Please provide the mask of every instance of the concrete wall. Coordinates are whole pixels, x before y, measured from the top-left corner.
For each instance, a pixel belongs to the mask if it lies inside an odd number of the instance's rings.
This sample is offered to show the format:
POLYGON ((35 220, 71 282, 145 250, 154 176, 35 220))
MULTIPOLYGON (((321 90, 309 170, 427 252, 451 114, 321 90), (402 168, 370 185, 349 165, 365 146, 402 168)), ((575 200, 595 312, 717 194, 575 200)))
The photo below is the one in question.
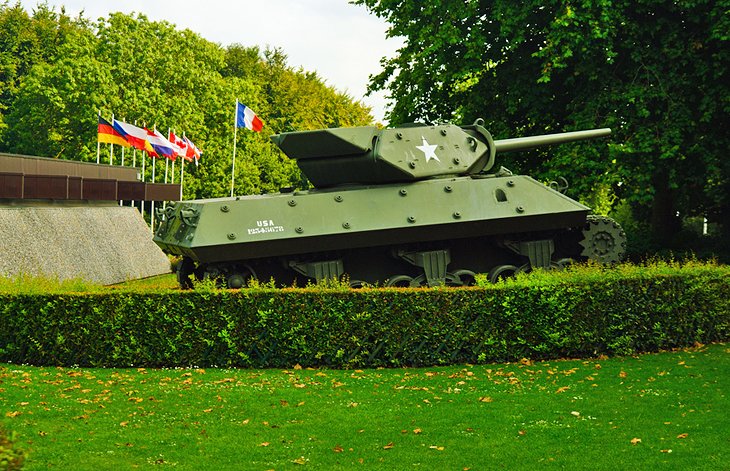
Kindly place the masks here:
POLYGON ((106 285, 170 272, 170 264, 167 257, 152 240, 152 234, 137 210, 131 207, 87 205, 78 206, 0 206, 0 275, 9 276, 28 274, 65 279, 80 278, 106 285))

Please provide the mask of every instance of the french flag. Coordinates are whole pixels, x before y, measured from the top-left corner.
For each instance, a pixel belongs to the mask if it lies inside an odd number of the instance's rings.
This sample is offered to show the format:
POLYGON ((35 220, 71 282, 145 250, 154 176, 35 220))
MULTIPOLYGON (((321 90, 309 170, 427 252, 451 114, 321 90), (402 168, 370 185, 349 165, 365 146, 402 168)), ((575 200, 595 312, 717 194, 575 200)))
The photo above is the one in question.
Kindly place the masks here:
POLYGON ((256 132, 260 132, 263 127, 263 123, 253 111, 249 108, 242 104, 237 102, 236 111, 236 127, 244 127, 256 132))

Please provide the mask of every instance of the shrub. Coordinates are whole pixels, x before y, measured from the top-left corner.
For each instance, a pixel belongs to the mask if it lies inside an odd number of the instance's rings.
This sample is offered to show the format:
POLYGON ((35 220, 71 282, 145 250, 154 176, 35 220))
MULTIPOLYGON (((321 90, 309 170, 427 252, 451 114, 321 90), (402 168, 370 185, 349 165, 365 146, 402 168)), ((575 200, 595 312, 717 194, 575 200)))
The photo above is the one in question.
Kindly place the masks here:
POLYGON ((0 294, 0 361, 48 365, 176 367, 180 366, 287 367, 292 365, 342 367, 428 365, 593 356, 601 354, 630 354, 730 339, 730 268, 708 264, 660 262, 649 266, 579 266, 563 272, 538 272, 509 281, 470 288, 372 289, 349 290, 341 284, 278 290, 263 287, 239 290, 220 290, 210 286, 190 291, 166 290, 111 290, 88 293, 0 294))

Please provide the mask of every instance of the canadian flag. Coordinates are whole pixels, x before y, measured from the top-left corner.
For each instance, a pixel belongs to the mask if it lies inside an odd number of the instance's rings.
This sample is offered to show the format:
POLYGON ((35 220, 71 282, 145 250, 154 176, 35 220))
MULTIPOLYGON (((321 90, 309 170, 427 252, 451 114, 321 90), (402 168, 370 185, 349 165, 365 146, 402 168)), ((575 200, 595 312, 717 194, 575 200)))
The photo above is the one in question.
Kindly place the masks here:
POLYGON ((173 160, 175 156, 185 157, 187 150, 187 145, 185 140, 175 135, 175 133, 170 129, 168 139, 173 146, 174 153, 173 160))

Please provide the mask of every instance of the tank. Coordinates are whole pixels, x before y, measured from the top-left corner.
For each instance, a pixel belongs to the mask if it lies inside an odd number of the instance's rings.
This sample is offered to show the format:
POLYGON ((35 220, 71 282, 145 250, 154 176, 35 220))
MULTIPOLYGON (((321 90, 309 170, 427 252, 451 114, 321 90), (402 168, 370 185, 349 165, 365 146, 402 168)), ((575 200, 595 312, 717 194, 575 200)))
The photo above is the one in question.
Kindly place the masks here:
POLYGON ((617 263, 625 253, 625 235, 620 226, 608 217, 590 215, 591 209, 561 193, 567 184, 543 184, 526 175, 516 175, 495 163, 499 154, 610 135, 610 128, 528 137, 494 140, 481 119, 470 125, 409 125, 395 128, 357 127, 283 133, 270 138, 289 158, 293 158, 314 187, 300 192, 287 188, 271 194, 175 202, 158 213, 159 224, 153 240, 167 253, 183 257, 176 271, 181 287, 192 287, 192 279, 215 278, 231 288, 244 287, 251 278, 284 286, 346 276, 352 286, 372 285, 405 287, 473 284, 476 273, 484 273, 493 281, 537 268, 560 268, 571 262, 590 259, 602 263, 617 263))

